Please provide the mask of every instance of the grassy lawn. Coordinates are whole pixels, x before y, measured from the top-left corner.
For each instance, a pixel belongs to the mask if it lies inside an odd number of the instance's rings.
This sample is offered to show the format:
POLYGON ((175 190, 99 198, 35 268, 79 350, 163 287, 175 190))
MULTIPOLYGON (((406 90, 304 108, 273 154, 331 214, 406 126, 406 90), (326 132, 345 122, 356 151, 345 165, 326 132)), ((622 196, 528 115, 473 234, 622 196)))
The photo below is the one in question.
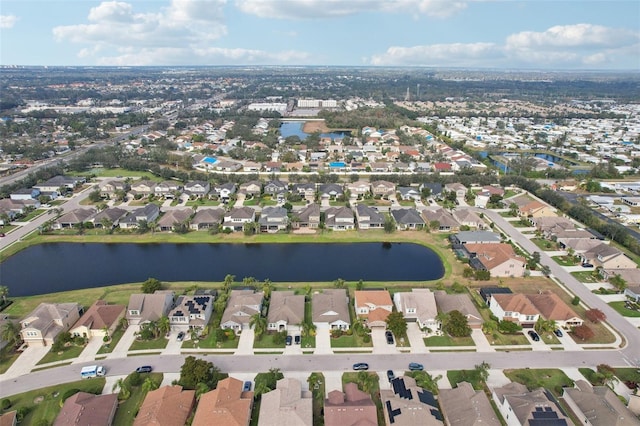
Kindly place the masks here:
POLYGON ((206 206, 218 206, 222 203, 216 200, 205 199, 201 198, 197 200, 190 200, 186 202, 186 206, 190 207, 197 206, 195 207, 206 206))
POLYGON ((81 391, 96 394, 101 394, 106 380, 103 378, 95 378, 88 380, 82 380, 75 382, 60 384, 15 395, 9 397, 12 404, 10 410, 28 409, 28 413, 20 424, 27 425, 34 425, 40 422, 45 422, 52 425, 61 408, 61 398, 69 389, 77 389, 81 391))
POLYGON ((513 370, 504 370, 505 375, 511 380, 525 385, 530 390, 542 387, 549 389, 557 396, 562 395, 562 387, 569 387, 573 386, 573 382, 561 369, 515 369, 513 370))
POLYGON ((11 351, 7 346, 1 350, 0 355, 0 374, 4 374, 19 357, 20 353, 15 351, 11 351))
POLYGON ((137 350, 160 349, 164 349, 168 343, 168 338, 161 337, 153 340, 144 341, 142 340, 134 340, 134 341, 129 349, 130 351, 137 350))
POLYGON ((457 384, 464 381, 468 382, 472 385, 475 390, 484 390, 484 385, 477 371, 475 370, 447 370, 447 377, 449 381, 454 388, 457 387, 457 384))
POLYGON ((257 349, 274 348, 285 348, 285 342, 283 338, 281 343, 277 343, 274 341, 275 333, 266 332, 259 338, 255 337, 253 347, 257 349))
POLYGON ((615 368, 616 376, 623 382, 631 382, 640 383, 640 370, 635 368, 615 368))
POLYGON ((331 347, 334 348, 339 348, 362 347, 372 347, 373 345, 370 340, 367 344, 363 341, 362 337, 358 336, 355 333, 351 335, 344 335, 337 338, 330 337, 331 347))
MULTIPOLYGON (((554 344, 559 344, 561 343, 555 335, 555 334, 551 332, 552 333, 545 332, 547 333, 539 333, 541 340, 547 344, 553 345, 554 344)), ((562 332, 565 333, 565 331, 562 332)))
POLYGON ((439 336, 432 336, 424 339, 425 346, 429 347, 450 346, 475 346, 474 340, 470 337, 461 337, 439 336))
POLYGON ((61 352, 54 352, 50 351, 36 364, 39 365, 59 361, 71 359, 78 357, 83 350, 84 350, 84 346, 70 345, 72 346, 65 347, 61 352))
POLYGON ((275 201, 271 196, 264 196, 266 197, 258 198, 254 198, 247 200, 244 201, 243 205, 246 206, 275 206, 277 203, 276 199, 275 201))
POLYGON ((320 426, 324 425, 323 413, 325 393, 325 380, 323 374, 319 372, 311 374, 309 378, 313 376, 316 380, 314 385, 310 385, 310 389, 312 393, 313 421, 313 426, 320 426))
POLYGON ((574 257, 566 255, 562 255, 564 256, 552 256, 552 259, 557 263, 562 266, 575 266, 579 264, 579 260, 578 260, 574 257))
POLYGON ((635 310, 627 309, 625 306, 625 302, 623 301, 618 301, 614 302, 610 302, 609 305, 610 306, 623 316, 630 317, 640 317, 640 312, 639 310, 635 310))
POLYGON ((200 339, 196 341, 189 340, 183 342, 182 347, 184 349, 200 348, 213 349, 234 349, 238 347, 239 337, 233 333, 234 338, 228 338, 224 341, 218 342, 217 337, 215 332, 212 331, 207 334, 204 339, 200 339))
POLYGON ((593 272, 591 271, 579 271, 577 272, 571 272, 571 275, 581 282, 586 283, 595 283, 602 282, 603 280, 595 276, 593 272))
POLYGON ((526 337, 522 333, 510 334, 505 334, 498 332, 491 335, 487 335, 487 339, 488 339, 491 345, 501 346, 502 345, 528 345, 530 344, 526 337))
POLYGON ((542 250, 547 251, 555 251, 559 249, 557 245, 557 243, 544 239, 540 238, 533 238, 529 241, 533 242, 536 246, 542 250))
MULTIPOLYGON (((132 425, 140 407, 146 395, 141 386, 133 386, 131 389, 131 394, 129 398, 125 400, 118 406, 113 423, 115 425, 132 425)), ((159 386, 161 384, 163 377, 163 373, 145 373, 140 375, 143 383, 146 377, 151 377, 154 382, 159 386)), ((129 380, 129 376, 124 380, 129 380)))
POLYGON ((499 212, 499 215, 506 218, 513 218, 517 216, 513 216, 510 211, 501 211, 503 212, 499 212))
POLYGON ((30 221, 36 217, 37 217, 46 212, 48 210, 41 209, 37 209, 27 214, 27 216, 18 220, 18 221, 22 222, 26 222, 30 221))
POLYGON ((104 354, 111 353, 116 346, 123 335, 125 330, 121 327, 117 327, 115 331, 111 334, 111 341, 107 344, 103 344, 98 351, 97 354, 104 354))

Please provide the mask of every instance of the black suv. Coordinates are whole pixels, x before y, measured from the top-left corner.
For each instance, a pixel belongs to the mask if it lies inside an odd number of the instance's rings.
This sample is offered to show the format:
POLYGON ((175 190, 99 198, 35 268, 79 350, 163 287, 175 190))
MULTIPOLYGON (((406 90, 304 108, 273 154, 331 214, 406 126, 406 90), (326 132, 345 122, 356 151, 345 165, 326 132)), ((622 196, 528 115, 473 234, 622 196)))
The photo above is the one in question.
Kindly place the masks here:
POLYGON ((387 330, 386 332, 385 330, 385 335, 387 343, 388 344, 394 344, 394 340, 393 335, 391 331, 387 330))
POLYGON ((540 337, 539 336, 535 331, 531 330, 529 330, 528 333, 532 339, 532 340, 536 341, 540 341, 540 337))

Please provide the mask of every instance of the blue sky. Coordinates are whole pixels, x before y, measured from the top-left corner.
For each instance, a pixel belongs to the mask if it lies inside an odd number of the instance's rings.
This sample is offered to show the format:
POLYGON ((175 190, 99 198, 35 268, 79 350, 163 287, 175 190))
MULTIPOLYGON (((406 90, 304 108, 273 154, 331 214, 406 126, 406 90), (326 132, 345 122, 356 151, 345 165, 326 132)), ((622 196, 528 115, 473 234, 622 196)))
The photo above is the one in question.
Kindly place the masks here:
POLYGON ((0 65, 110 65, 115 66, 160 65, 301 65, 462 67, 485 68, 640 70, 640 1, 538 0, 521 1, 461 0, 150 0, 95 1, 87 0, 0 0, 0 65))

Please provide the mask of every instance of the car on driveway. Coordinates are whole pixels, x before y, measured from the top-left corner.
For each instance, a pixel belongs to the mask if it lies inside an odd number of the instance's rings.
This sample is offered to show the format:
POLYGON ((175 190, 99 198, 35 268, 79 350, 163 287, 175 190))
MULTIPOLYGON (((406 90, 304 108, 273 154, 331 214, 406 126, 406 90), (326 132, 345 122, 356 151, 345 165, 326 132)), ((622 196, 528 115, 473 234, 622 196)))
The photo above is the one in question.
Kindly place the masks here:
POLYGON ((353 365, 353 370, 359 371, 364 370, 368 370, 369 366, 367 363, 357 363, 353 365))
POLYGON ((535 331, 531 330, 529 330, 528 333, 532 340, 538 342, 536 341, 540 341, 540 337, 535 331))
POLYGON ((294 338, 294 343, 298 345, 299 344, 301 344, 301 337, 300 335, 296 335, 294 338))
POLYGON ((286 337, 286 345, 288 346, 292 345, 292 336, 288 335, 286 337))
POLYGON ((180 341, 182 341, 184 339, 185 333, 183 332, 179 332, 177 336, 177 340, 180 341))
POLYGON ((387 330, 386 332, 385 330, 385 337, 388 345, 389 344, 394 344, 394 339, 393 334, 391 331, 387 330))
POLYGON ((563 335, 562 331, 560 329, 556 329, 555 328, 554 333, 557 337, 562 337, 563 335))
POLYGON ((582 263, 581 267, 582 266, 584 268, 593 268, 594 266, 593 264, 587 263, 582 263))
POLYGON ((245 381, 243 386, 243 390, 244 392, 251 391, 252 386, 252 382, 250 381, 245 381))
POLYGON ((387 370, 387 377, 390 383, 395 377, 393 370, 387 370))
POLYGON ((424 370, 424 366, 422 364, 414 362, 411 362, 408 367, 410 371, 420 371, 424 370))
POLYGON ((153 368, 150 366, 141 366, 137 368, 136 367, 136 372, 139 373, 148 373, 152 372, 153 368))

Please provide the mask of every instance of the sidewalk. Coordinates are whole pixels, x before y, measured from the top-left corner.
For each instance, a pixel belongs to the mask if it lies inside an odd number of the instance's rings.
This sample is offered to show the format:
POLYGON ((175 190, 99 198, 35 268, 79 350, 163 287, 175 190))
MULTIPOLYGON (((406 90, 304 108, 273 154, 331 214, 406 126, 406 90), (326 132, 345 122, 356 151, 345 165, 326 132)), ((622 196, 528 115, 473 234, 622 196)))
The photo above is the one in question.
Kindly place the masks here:
POLYGON ((137 326, 130 325, 125 331, 122 337, 113 351, 109 354, 107 354, 106 359, 121 358, 126 358, 130 347, 135 339, 135 334, 140 328, 137 326))
POLYGON ((95 360, 95 356, 102 346, 103 342, 102 337, 94 337, 89 340, 87 345, 82 352, 77 358, 72 361, 72 365, 73 364, 83 363, 95 360))
POLYGON ((495 347, 491 346, 485 335, 481 329, 473 329, 471 335, 477 349, 477 352, 495 352, 495 347))

